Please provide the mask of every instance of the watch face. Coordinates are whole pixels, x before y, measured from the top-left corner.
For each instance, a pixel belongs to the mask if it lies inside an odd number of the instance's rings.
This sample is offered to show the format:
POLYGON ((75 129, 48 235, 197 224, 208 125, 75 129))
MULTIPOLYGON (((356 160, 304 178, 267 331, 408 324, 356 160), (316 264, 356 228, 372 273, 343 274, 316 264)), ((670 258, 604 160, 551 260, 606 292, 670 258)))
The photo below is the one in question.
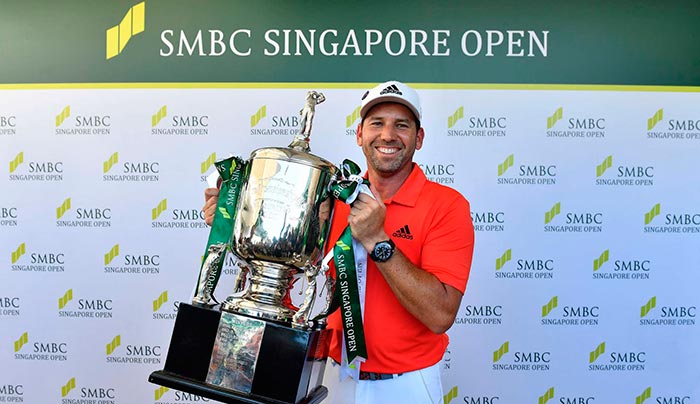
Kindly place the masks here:
POLYGON ((374 257, 373 257, 376 261, 383 262, 389 259, 393 254, 394 247, 388 242, 384 241, 376 244, 373 253, 374 257))

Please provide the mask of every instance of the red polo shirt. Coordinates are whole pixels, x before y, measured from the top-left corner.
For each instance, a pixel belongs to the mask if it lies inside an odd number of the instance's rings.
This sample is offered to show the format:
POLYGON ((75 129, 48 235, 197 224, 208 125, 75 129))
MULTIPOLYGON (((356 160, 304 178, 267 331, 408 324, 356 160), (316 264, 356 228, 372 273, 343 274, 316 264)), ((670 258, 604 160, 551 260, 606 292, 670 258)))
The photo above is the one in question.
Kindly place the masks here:
MULTIPOLYGON (((406 181, 392 198, 384 201, 387 209, 384 229, 402 253, 416 266, 436 276, 440 281, 457 289, 464 293, 471 266, 474 241, 474 233, 468 201, 454 189, 427 180, 422 170, 414 162, 412 171, 406 181)), ((386 373, 400 373, 425 368, 440 361, 449 342, 447 334, 435 334, 401 306, 374 262, 368 258, 364 314, 364 327, 368 358, 360 368, 364 371, 386 373)), ((329 318, 329 327, 332 331, 330 356, 340 363, 341 356, 342 330, 340 312, 336 311, 329 318)), ((334 243, 347 225, 349 206, 338 201, 335 207, 333 223, 329 240, 334 243)))

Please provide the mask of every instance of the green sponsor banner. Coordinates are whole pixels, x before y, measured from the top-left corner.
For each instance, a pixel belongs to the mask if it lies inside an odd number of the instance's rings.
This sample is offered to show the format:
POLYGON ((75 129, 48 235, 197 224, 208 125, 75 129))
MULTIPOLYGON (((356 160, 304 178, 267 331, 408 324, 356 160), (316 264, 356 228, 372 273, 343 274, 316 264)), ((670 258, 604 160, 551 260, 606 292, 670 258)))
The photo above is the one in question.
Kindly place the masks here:
POLYGON ((3 84, 80 83, 367 83, 394 79, 415 83, 483 83, 700 86, 700 59, 696 39, 700 37, 700 2, 693 0, 668 2, 658 1, 505 1, 381 2, 371 1, 331 2, 290 0, 286 1, 187 0, 103 1, 74 0, 60 1, 39 0, 30 2, 8 1, 0 5, 0 76, 3 84))

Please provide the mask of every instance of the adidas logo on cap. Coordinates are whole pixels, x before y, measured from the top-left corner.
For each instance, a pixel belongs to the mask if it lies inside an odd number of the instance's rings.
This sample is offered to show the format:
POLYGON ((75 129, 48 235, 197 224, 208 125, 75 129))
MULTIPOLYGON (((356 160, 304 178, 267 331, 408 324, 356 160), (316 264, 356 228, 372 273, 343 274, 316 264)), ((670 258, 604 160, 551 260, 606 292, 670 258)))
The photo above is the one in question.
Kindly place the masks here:
POLYGON ((387 102, 402 104, 411 110, 419 123, 421 119, 421 112, 419 96, 415 90, 408 86, 398 81, 388 81, 378 85, 363 94, 361 105, 360 116, 364 119, 366 114, 371 108, 380 103, 387 102))
POLYGON ((413 236, 410 231, 408 225, 404 225, 404 226, 395 231, 392 235, 393 237, 404 238, 409 240, 413 240, 413 236))
POLYGON ((380 95, 382 95, 391 93, 399 95, 403 95, 403 93, 399 90, 397 86, 392 84, 392 85, 389 86, 383 89, 380 93, 380 95))

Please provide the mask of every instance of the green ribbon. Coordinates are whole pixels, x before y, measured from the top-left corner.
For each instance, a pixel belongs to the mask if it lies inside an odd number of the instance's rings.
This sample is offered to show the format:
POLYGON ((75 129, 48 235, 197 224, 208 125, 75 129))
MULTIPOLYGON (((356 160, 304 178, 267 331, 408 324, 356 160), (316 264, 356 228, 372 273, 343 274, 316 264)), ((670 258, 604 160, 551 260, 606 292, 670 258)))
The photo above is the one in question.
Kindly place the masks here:
MULTIPOLYGON (((339 239, 333 247, 333 255, 336 271, 336 286, 330 312, 339 307, 341 311, 341 316, 348 363, 352 364, 357 357, 367 359, 367 354, 359 292, 357 273, 351 230, 348 225, 343 231, 339 239)), ((345 159, 340 168, 341 177, 332 183, 331 188, 334 197, 345 203, 352 203, 360 191, 360 184, 369 185, 368 181, 360 176, 360 168, 355 162, 345 159)))
POLYGON ((238 157, 231 157, 215 163, 215 167, 222 179, 218 200, 205 252, 201 266, 193 302, 206 305, 210 305, 212 300, 216 302, 213 293, 221 274, 226 254, 230 249, 234 223, 237 212, 236 208, 247 169, 247 162, 238 157))

